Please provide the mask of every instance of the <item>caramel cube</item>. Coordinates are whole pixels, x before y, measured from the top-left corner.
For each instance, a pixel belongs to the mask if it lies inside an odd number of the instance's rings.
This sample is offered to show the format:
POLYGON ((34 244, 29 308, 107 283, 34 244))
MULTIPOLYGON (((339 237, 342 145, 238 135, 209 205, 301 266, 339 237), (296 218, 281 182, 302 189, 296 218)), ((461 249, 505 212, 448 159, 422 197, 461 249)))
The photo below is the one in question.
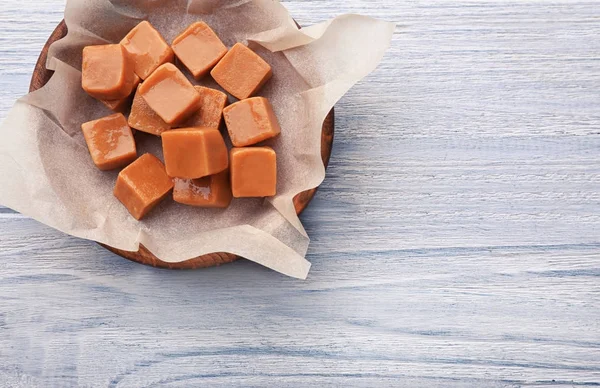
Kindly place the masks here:
POLYGON ((165 131, 170 129, 171 127, 160 118, 148 105, 139 92, 139 87, 138 90, 135 94, 128 121, 129 126, 138 130, 144 132, 159 136, 165 131))
POLYGON ((142 21, 127 34, 120 43, 130 54, 134 62, 134 71, 140 78, 144 80, 161 65, 174 60, 174 56, 173 51, 158 31, 147 21, 142 21))
POLYGON ((160 202, 169 192, 173 187, 173 183, 170 177, 166 174, 164 166, 160 160, 151 154, 144 154, 135 161, 121 171, 118 175, 114 190, 114 194, 117 198, 128 210, 133 217, 139 220, 160 202))
MULTIPOLYGON (((114 100, 100 100, 105 106, 114 111, 121 113, 125 113, 130 105, 132 99, 133 91, 130 95, 122 99, 114 100)), ((141 80, 134 72, 134 79, 133 90, 136 90, 141 80)))
POLYGON ((134 83, 135 79, 133 69, 133 64, 128 54, 121 45, 115 44, 107 44, 109 45, 88 46, 83 48, 82 73, 82 88, 90 95, 100 100, 118 100, 126 97, 130 95, 134 87, 134 83))
POLYGON ((232 142, 235 147, 241 147, 251 145, 278 135, 280 132, 280 126, 269 101, 263 97, 254 97, 249 99, 241 100, 223 109, 223 114, 228 131, 232 142))
POLYGON ((206 127, 219 129, 222 118, 223 110, 227 103, 227 95, 219 90, 201 86, 194 86, 200 95, 200 102, 195 113, 185 122, 185 127, 206 127))
POLYGON ((172 130, 162 133, 162 140, 163 152, 167 174, 172 177, 191 179, 199 178, 218 173, 224 170, 228 167, 228 157, 227 148, 221 134, 218 130, 211 128, 183 128, 172 130))
POLYGON ((253 51, 241 43, 236 43, 213 69, 211 74, 215 81, 228 92, 237 98, 241 100, 249 97, 256 93, 272 76, 271 66, 253 51))
POLYGON ((81 126, 84 137, 94 164, 101 170, 111 170, 128 164, 134 160, 137 156, 136 146, 132 132, 124 116, 120 112, 106 117, 81 124, 81 126))
POLYGON ((177 57, 193 75, 195 79, 199 79, 207 74, 227 52, 227 48, 211 28, 205 22, 197 22, 192 24, 178 36, 174 40, 172 44, 172 49, 177 57))
POLYGON ((259 197, 274 196, 276 192, 277 172, 275 151, 269 147, 246 147, 244 148, 233 148, 230 153, 231 185, 233 196, 237 198, 242 197, 259 197))
POLYGON ((155 111, 167 124, 172 125, 185 119, 195 112, 200 99, 200 95, 189 81, 177 67, 170 63, 166 63, 154 71, 140 86, 138 92, 144 99, 151 109, 155 111))
POLYGON ((219 208, 224 208, 228 207, 232 199, 232 194, 229 179, 229 171, 226 170, 220 173, 197 179, 185 179, 175 178, 173 196, 174 201, 184 204, 198 207, 219 208))

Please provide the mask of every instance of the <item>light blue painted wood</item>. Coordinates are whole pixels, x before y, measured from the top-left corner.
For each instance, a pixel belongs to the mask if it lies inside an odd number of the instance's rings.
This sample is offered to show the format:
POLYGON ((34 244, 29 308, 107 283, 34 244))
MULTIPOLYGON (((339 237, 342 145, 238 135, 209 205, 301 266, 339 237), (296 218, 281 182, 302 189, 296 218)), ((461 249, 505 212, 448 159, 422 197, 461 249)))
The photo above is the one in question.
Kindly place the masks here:
MULTIPOLYGON (((531 1, 399 2, 395 0, 349 1, 286 1, 296 21, 305 26, 350 11, 399 22, 391 49, 379 69, 350 91, 337 105, 335 146, 327 178, 302 219, 312 239, 308 257, 314 266, 307 282, 289 279, 248 262, 189 272, 156 270, 125 261, 94 244, 69 237, 4 208, 0 208, 0 386, 121 386, 384 386, 439 387, 599 386, 600 382, 600 102, 600 1, 545 2, 531 1)), ((0 3, 0 119, 17 98, 26 92, 38 51, 62 16, 63 0, 38 0, 34 2, 7 0, 0 3)))

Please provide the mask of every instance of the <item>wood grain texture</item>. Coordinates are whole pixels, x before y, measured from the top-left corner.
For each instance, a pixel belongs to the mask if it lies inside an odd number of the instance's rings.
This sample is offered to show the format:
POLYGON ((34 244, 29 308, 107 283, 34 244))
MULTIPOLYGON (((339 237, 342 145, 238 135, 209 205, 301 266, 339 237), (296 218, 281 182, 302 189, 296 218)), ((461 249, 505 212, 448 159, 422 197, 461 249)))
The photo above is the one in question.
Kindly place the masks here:
MULTIPOLYGON (((197 269, 217 266, 235 261, 240 256, 225 252, 215 252, 192 258, 181 262, 171 263, 163 261, 158 258, 141 243, 137 252, 121 250, 105 244, 99 245, 122 257, 143 264, 166 269, 197 269)), ((42 48, 38 58, 30 82, 29 93, 44 87, 54 73, 46 68, 48 53, 51 44, 67 35, 67 26, 63 19, 54 30, 42 48)), ((326 169, 329 163, 334 135, 334 110, 333 107, 323 122, 321 141, 321 150, 322 160, 326 169)), ((292 200, 297 214, 301 214, 306 208, 314 196, 318 188, 313 188, 297 194, 292 200)))
MULTIPOLYGON (((558 387, 600 386, 600 48, 600 3, 596 1, 441 1, 351 0, 345 1, 311 0, 284 2, 299 23, 306 26, 348 11, 399 22, 391 48, 378 69, 355 87, 336 105, 336 140, 327 177, 302 219, 312 240, 307 258, 314 264, 307 282, 288 279, 245 260, 201 271, 165 271, 128 262, 89 242, 69 237, 6 209, 0 209, 0 383, 11 387, 86 386, 139 387, 162 386, 257 386, 558 387)), ((63 0, 9 1, 0 2, 0 118, 19 96, 26 92, 33 65, 46 38, 62 17, 63 0)))

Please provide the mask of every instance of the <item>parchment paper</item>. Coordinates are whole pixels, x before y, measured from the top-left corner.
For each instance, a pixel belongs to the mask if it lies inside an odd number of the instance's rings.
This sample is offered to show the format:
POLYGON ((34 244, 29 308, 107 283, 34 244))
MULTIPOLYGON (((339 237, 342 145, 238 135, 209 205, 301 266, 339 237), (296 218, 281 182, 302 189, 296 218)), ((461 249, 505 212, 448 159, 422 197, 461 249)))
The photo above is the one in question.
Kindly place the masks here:
MULTIPOLYGON (((325 173, 320 154, 321 124, 331 108, 351 86, 374 69, 381 59, 391 40, 394 24, 356 15, 348 15, 299 30, 285 8, 279 2, 270 0, 111 0, 67 0, 65 14, 69 35, 51 46, 47 66, 56 72, 45 87, 18 100, 0 129, 0 203, 70 235, 97 241, 124 250, 137 251, 140 242, 163 261, 178 262, 211 252, 228 252, 236 254, 293 277, 306 278, 311 264, 305 259, 309 239, 294 210, 292 199, 296 194, 321 184, 325 173), (235 199, 227 210, 202 209, 185 206, 167 199, 141 221, 135 221, 112 194, 117 172, 99 172, 92 162, 80 129, 82 123, 112 113, 99 102, 85 94, 81 88, 81 54, 83 46, 119 42, 126 33, 143 19, 149 20, 169 42, 190 23, 200 20, 206 21, 229 47, 239 41, 247 44, 272 65, 274 76, 258 94, 270 99, 282 128, 281 136, 267 143, 276 150, 278 159, 278 195, 269 199, 235 199)), ((151 152, 162 158, 159 139, 139 132, 136 136, 138 153, 151 152)), ((218 87, 208 76, 201 84, 218 87)))

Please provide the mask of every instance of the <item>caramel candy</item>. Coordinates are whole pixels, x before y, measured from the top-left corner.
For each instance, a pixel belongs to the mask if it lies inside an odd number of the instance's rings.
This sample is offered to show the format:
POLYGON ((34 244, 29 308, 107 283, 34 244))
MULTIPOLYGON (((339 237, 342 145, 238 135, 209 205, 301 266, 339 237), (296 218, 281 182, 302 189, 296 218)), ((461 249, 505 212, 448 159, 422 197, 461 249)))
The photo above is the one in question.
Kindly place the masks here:
POLYGON ((161 119, 148 105, 139 92, 139 87, 138 90, 135 94, 128 121, 129 126, 138 130, 144 132, 159 136, 165 131, 170 129, 170 126, 161 119))
POLYGON ((178 36, 173 40, 172 49, 177 57, 196 79, 199 79, 207 74, 227 52, 227 48, 209 26, 203 22, 197 22, 192 24, 178 36))
POLYGON ((272 75, 272 71, 270 65, 250 49, 242 44, 236 43, 230 50, 212 70, 211 74, 215 81, 228 92, 237 98, 241 100, 249 97, 256 93, 272 75))
POLYGON ((175 65, 167 63, 155 70, 139 87, 138 92, 144 99, 151 109, 155 111, 167 124, 172 125, 185 119, 195 112, 200 99, 200 96, 194 87, 175 65))
POLYGON ((200 101, 196 111, 185 123, 185 127, 206 127, 219 129, 222 117, 223 110, 227 103, 227 95, 219 90, 201 86, 194 86, 200 95, 200 101))
POLYGON ((121 45, 115 44, 91 46, 84 47, 83 51, 82 70, 82 88, 90 95, 100 100, 118 100, 126 97, 130 95, 134 87, 135 76, 133 70, 133 64, 127 52, 121 45))
POLYGON ((228 155, 226 146, 223 138, 221 134, 217 129, 209 128, 183 128, 172 130, 162 133, 162 140, 163 152, 167 174, 172 177, 192 179, 199 178, 218 173, 224 170, 228 167, 228 155))
MULTIPOLYGON (((122 99, 116 100, 100 100, 105 106, 112 110, 116 112, 123 113, 127 110, 130 105, 132 98, 132 92, 130 95, 122 99)), ((133 89, 135 91, 141 80, 134 72, 134 80, 133 89)))
POLYGON ((188 205, 200 207, 219 208, 224 208, 228 207, 232 199, 232 194, 229 179, 229 170, 223 172, 197 179, 186 179, 174 178, 174 184, 173 199, 177 202, 188 205))
POLYGON ((144 80, 161 65, 168 62, 173 62, 174 55, 172 50, 164 39, 156 29, 148 21, 142 21, 127 34, 120 43, 130 54, 134 62, 134 71, 140 78, 144 80))
POLYGON ((235 148, 231 149, 230 156, 231 184, 233 196, 237 198, 242 197, 261 197, 272 196, 276 194, 277 171, 276 162, 276 153, 271 147, 247 147, 245 148, 235 148))
POLYGON ((165 172, 165 168, 161 161, 152 154, 144 154, 120 172, 117 179, 114 190, 114 194, 117 198, 128 210, 133 217, 139 220, 161 201, 169 192, 173 187, 173 182, 165 172))
POLYGON ((132 132, 124 116, 120 112, 106 117, 81 124, 81 126, 84 137, 94 164, 101 170, 111 170, 128 164, 134 160, 137 156, 136 147, 132 132))
POLYGON ((232 142, 235 147, 241 147, 251 145, 278 135, 280 132, 280 127, 271 105, 269 101, 263 97, 254 97, 249 99, 241 100, 223 109, 223 114, 228 131, 232 142))

